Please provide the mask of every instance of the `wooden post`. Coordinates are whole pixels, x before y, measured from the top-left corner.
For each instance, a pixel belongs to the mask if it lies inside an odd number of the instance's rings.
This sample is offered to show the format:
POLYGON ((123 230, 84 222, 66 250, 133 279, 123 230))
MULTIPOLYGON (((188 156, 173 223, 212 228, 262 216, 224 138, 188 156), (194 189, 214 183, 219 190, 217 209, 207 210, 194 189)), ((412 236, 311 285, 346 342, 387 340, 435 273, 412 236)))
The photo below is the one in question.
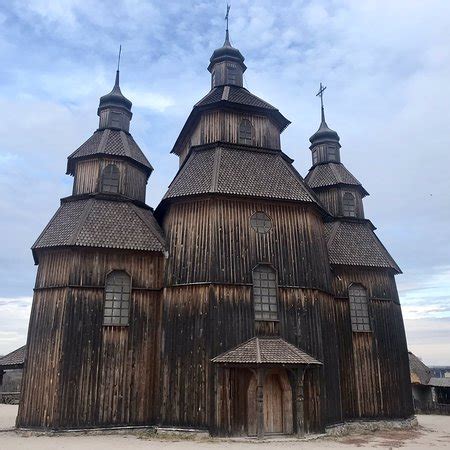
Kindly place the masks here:
POLYGON ((303 380, 304 376, 305 368, 302 367, 297 370, 296 391, 296 419, 297 437, 300 438, 304 437, 305 433, 304 428, 304 391, 303 380))
POLYGON ((261 440, 264 436, 264 377, 265 371, 259 367, 257 370, 257 387, 256 391, 257 415, 257 438, 261 440))

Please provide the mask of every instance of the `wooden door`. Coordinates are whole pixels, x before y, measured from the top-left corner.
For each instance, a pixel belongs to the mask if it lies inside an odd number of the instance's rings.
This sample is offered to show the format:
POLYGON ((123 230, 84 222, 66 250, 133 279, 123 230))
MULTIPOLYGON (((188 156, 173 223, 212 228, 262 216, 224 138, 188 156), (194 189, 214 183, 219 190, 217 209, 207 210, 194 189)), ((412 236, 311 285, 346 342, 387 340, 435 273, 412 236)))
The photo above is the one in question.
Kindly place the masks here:
POLYGON ((283 433, 283 391, 278 374, 269 374, 266 378, 264 385, 264 417, 265 433, 283 433))

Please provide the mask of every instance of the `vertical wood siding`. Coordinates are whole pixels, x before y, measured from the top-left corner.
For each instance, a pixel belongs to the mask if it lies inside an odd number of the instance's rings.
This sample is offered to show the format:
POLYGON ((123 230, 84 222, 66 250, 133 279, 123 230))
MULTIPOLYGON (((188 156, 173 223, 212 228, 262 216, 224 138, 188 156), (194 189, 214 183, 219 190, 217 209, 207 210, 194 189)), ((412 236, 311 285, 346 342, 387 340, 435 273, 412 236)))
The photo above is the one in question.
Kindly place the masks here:
POLYGON ((120 172, 119 185, 119 193, 133 199, 145 202, 145 198, 147 181, 147 176, 145 172, 127 161, 116 159, 100 158, 78 161, 75 168, 75 178, 73 188, 74 195, 95 193, 101 191, 101 175, 104 168, 109 164, 114 164, 118 167, 120 172))
POLYGON ((163 255, 140 252, 121 252, 102 250, 49 250, 40 252, 38 273, 29 330, 29 354, 24 371, 23 398, 19 412, 19 426, 28 426, 58 428, 103 426, 123 424, 150 424, 155 422, 159 414, 159 362, 161 325, 161 293, 164 265, 163 255), (103 327, 104 282, 106 274, 113 270, 127 270, 132 278, 132 290, 129 327, 103 327))

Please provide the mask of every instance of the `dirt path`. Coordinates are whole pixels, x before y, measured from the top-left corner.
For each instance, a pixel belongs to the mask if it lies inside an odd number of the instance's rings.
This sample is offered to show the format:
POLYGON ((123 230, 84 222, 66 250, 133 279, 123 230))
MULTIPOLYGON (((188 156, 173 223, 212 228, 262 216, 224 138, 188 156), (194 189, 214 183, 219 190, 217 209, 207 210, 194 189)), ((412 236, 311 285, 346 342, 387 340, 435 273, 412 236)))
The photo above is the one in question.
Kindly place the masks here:
MULTIPOLYGON (((92 450, 160 450, 170 447, 171 449, 188 450, 226 449, 235 450, 245 447, 250 450, 255 448, 255 442, 239 442, 214 439, 181 440, 172 440, 168 435, 163 440, 152 438, 148 439, 134 435, 67 435, 41 436, 30 433, 0 432, 0 450, 14 450, 18 449, 37 450, 77 450, 81 449, 92 450)), ((331 449, 364 448, 393 449, 397 448, 406 449, 450 449, 450 416, 426 416, 422 415, 418 417, 420 427, 414 430, 401 430, 381 431, 364 435, 356 434, 339 438, 327 438, 308 442, 288 441, 280 441, 257 443, 258 449, 265 450, 331 449)), ((7 405, 0 405, 0 429, 12 427, 18 407, 7 405)))

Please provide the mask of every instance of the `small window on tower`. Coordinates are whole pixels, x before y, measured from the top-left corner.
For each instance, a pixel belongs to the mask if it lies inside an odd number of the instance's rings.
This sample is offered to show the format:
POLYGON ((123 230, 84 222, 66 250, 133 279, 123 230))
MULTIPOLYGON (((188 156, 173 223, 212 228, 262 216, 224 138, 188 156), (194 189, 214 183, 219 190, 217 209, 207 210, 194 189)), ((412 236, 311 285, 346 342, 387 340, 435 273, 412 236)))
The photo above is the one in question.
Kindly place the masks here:
POLYGON ((347 217, 356 217, 356 202, 355 197, 352 193, 348 192, 346 192, 343 196, 343 215, 347 217))
POLYGON ((119 189, 119 182, 120 174, 119 170, 117 166, 113 164, 109 164, 103 169, 102 178, 102 184, 101 191, 109 193, 118 193, 119 189))
POLYGON ((264 234, 268 232, 272 227, 272 222, 269 216, 263 212, 255 212, 250 218, 250 222, 251 226, 257 233, 264 234))
POLYGON ((336 161, 337 157, 336 152, 336 147, 332 146, 328 146, 328 159, 331 161, 336 161))
POLYGON ((239 129, 239 143, 242 144, 251 145, 252 143, 252 125, 250 121, 246 119, 244 119, 240 122, 239 129))
POLYGON ((366 289, 362 285, 358 284, 353 284, 348 288, 349 296, 350 312, 352 331, 357 332, 370 332, 371 330, 369 311, 367 295, 366 289))
POLYGON ((105 286, 104 319, 103 324, 106 325, 125 326, 129 324, 130 294, 131 296, 131 278, 125 271, 114 271, 107 275, 105 286))
POLYGON ((112 111, 110 114, 111 114, 111 120, 110 125, 112 128, 116 128, 120 129, 122 124, 122 114, 117 112, 112 111))
POLYGON ((253 296, 255 316, 255 320, 278 321, 277 283, 276 271, 271 266, 264 264, 259 264, 253 271, 253 296))
POLYGON ((228 80, 227 84, 237 84, 237 69, 235 65, 232 65, 228 64, 227 67, 227 76, 228 80))
POLYGON ((318 150, 316 147, 312 152, 312 154, 313 164, 317 164, 318 162, 318 150))

